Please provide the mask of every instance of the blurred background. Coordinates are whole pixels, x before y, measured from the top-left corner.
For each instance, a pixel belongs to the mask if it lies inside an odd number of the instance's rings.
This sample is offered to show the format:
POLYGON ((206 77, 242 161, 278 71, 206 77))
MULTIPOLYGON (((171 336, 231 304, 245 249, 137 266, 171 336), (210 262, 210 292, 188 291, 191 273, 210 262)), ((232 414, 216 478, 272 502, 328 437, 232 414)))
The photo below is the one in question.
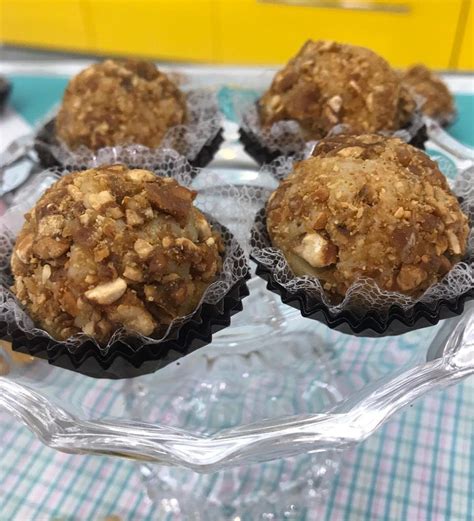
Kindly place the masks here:
POLYGON ((473 0, 132 0, 0 0, 0 41, 4 46, 18 48, 24 47, 86 55, 122 55, 146 57, 162 61, 215 64, 279 64, 287 61, 306 39, 329 39, 369 47, 383 56, 396 68, 420 62, 439 70, 473 71, 474 67, 473 16, 473 0))

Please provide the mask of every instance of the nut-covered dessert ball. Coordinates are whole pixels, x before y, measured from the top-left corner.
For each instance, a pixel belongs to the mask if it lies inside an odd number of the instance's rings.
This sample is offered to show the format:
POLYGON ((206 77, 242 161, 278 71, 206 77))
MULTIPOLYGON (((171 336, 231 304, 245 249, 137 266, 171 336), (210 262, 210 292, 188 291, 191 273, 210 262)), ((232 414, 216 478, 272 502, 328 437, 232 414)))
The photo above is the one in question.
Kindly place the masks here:
POLYGON ((454 100, 446 84, 435 74, 429 69, 422 65, 415 65, 400 73, 402 82, 408 89, 423 98, 424 102, 421 107, 422 112, 431 117, 440 120, 444 122, 449 120, 455 112, 454 100))
POLYGON ((355 132, 376 132, 382 130, 395 130, 404 127, 409 121, 415 108, 415 102, 407 89, 403 87, 397 74, 383 58, 366 48, 326 41, 308 41, 294 58, 280 71, 276 75, 270 87, 259 101, 260 118, 263 125, 268 126, 280 120, 297 120, 309 139, 321 139, 337 124, 346 124, 355 132))
POLYGON ((317 143, 312 153, 313 157, 348 157, 365 160, 378 158, 408 170, 413 174, 427 180, 432 184, 449 191, 449 186, 446 178, 440 171, 437 163, 431 159, 427 154, 397 138, 387 137, 377 134, 340 134, 327 137, 317 143))
POLYGON ((373 278, 381 289, 399 292, 416 297, 442 278, 466 253, 468 233, 467 217, 462 213, 458 202, 445 183, 433 182, 439 176, 432 173, 433 163, 417 161, 418 150, 405 144, 401 160, 392 149, 395 140, 387 139, 387 152, 379 155, 361 153, 361 147, 351 145, 297 163, 293 172, 272 195, 267 206, 267 228, 273 245, 281 249, 296 276, 308 275, 317 277, 331 297, 339 298, 345 294, 350 286, 360 278, 373 278), (408 151, 415 157, 408 160, 408 151))
POLYGON ((205 290, 215 278, 221 268, 222 241, 218 234, 213 232, 203 214, 193 206, 194 192, 180 185, 173 179, 160 177, 146 170, 129 170, 119 164, 68 174, 48 189, 29 213, 15 245, 11 262, 14 279, 13 291, 34 321, 58 340, 64 340, 82 331, 104 344, 120 326, 148 337, 178 317, 187 315, 196 308, 205 290))
POLYGON ((152 63, 144 61, 127 61, 123 62, 108 60, 101 63, 94 64, 81 72, 71 80, 66 90, 60 110, 55 121, 55 135, 73 150, 81 146, 96 150, 102 147, 130 144, 140 144, 153 149, 159 145, 169 128, 184 123, 186 119, 186 101, 184 95, 173 82, 152 63))

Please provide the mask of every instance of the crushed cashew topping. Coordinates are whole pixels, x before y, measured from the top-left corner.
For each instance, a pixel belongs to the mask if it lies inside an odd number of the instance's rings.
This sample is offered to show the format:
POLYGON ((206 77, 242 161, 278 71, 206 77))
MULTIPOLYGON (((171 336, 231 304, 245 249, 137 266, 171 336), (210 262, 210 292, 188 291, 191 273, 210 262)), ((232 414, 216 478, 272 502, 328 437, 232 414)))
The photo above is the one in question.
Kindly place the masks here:
POLYGON ((306 135, 307 139, 319 139, 325 136, 335 125, 344 124, 357 133, 395 130, 405 127, 411 119, 416 108, 415 100, 410 91, 402 82, 396 71, 381 57, 369 49, 328 41, 313 41, 309 40, 281 71, 276 74, 270 87, 259 100, 258 105, 261 123, 267 127, 280 120, 294 120, 298 122, 306 135))
MULTIPOLYGON (((186 97, 174 83, 151 62, 130 60, 126 61, 118 61, 109 59, 86 68, 71 80, 66 90, 55 124, 56 136, 73 150, 83 146, 93 150, 108 146, 139 144, 152 148, 159 146, 169 128, 186 122, 186 97)), ((134 174, 137 178, 144 175, 142 170, 134 174)))
POLYGON ((310 275, 319 278, 327 292, 336 298, 344 296, 350 286, 362 277, 374 279, 380 288, 417 297, 442 278, 466 253, 469 229, 468 220, 438 167, 426 154, 396 138, 388 138, 375 134, 334 136, 321 140, 315 148, 312 157, 296 164, 293 171, 272 195, 267 205, 267 226, 273 245, 281 249, 296 276, 310 275))
POLYGON ((145 170, 130 170, 120 164, 67 174, 47 190, 26 217, 25 223, 17 238, 11 261, 14 282, 13 291, 36 323, 57 339, 63 340, 82 332, 93 337, 100 343, 106 343, 113 333, 120 327, 147 336, 171 323, 175 318, 187 315, 195 309, 208 285, 214 281, 221 268, 222 238, 211 229, 205 217, 193 204, 195 193, 169 178, 163 178, 145 170))

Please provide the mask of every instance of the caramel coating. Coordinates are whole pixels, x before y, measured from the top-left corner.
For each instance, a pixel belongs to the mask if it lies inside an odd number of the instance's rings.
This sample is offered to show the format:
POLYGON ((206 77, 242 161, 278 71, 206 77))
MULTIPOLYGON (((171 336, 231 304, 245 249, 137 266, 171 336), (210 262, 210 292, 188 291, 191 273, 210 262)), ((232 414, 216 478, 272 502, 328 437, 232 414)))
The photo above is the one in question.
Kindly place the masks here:
POLYGON ((263 125, 268 126, 280 120, 297 120, 309 139, 321 139, 337 124, 345 124, 357 133, 400 129, 408 123, 415 108, 415 103, 411 95, 401 83, 397 74, 383 58, 366 48, 326 41, 313 41, 309 40, 301 49, 275 77, 270 87, 259 101, 260 118, 263 125))
POLYGON ((102 147, 129 144, 140 144, 153 149, 159 145, 169 128, 184 123, 186 119, 186 101, 184 95, 173 82, 152 63, 144 61, 127 61, 123 62, 107 60, 88 67, 71 80, 65 92, 60 110, 55 121, 55 130, 57 137, 73 150, 81 146, 96 150, 102 147))
POLYGON ((222 241, 218 233, 213 233, 203 214, 193 206, 194 192, 180 185, 173 179, 160 177, 146 170, 129 170, 120 164, 67 174, 47 190, 27 216, 25 223, 17 238, 11 261, 14 282, 13 291, 36 323, 57 339, 64 340, 83 331, 101 343, 107 342, 113 333, 122 326, 131 331, 149 336, 178 317, 187 315, 196 308, 205 290, 215 278, 221 268, 222 241))
POLYGON ((342 134, 329 136, 318 142, 311 154, 315 157, 340 157, 366 160, 379 158, 399 166, 408 170, 413 174, 427 180, 433 185, 449 190, 446 178, 440 171, 438 165, 424 152, 406 143, 401 139, 382 136, 377 134, 342 134))
POLYGON ((423 113, 435 119, 439 119, 443 122, 450 119, 455 112, 454 100, 447 86, 440 77, 435 74, 429 69, 423 65, 415 65, 401 72, 401 78, 402 84, 416 94, 425 99, 421 109, 423 113))
POLYGON ((354 282, 363 277, 373 278, 381 289, 399 292, 416 297, 442 278, 465 254, 469 229, 467 218, 462 212, 456 198, 439 178, 440 172, 433 172, 433 162, 422 162, 417 149, 403 143, 402 162, 397 154, 397 146, 402 146, 399 140, 374 136, 373 140, 386 140, 386 150, 378 154, 375 148, 368 146, 368 154, 359 153, 363 147, 354 147, 354 140, 371 140, 370 136, 350 137, 347 148, 327 146, 324 139, 316 156, 297 163, 293 172, 272 195, 267 206, 267 226, 273 245, 281 249, 296 276, 310 275, 319 278, 329 296, 338 299, 343 296, 354 282), (405 158, 410 151, 412 156, 409 161, 405 158))

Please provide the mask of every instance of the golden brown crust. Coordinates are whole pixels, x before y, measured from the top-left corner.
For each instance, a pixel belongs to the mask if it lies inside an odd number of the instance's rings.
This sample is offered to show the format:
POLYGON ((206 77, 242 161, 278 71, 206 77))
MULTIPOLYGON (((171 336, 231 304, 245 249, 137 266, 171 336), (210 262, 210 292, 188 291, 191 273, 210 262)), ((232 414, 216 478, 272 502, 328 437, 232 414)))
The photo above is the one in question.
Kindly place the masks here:
POLYGON ((145 170, 129 170, 119 164, 66 175, 49 188, 26 217, 26 221, 17 239, 11 262, 15 281, 13 290, 32 318, 55 338, 63 340, 80 332, 87 333, 103 343, 121 326, 148 336, 177 317, 186 315, 195 309, 204 291, 215 278, 221 266, 222 243, 219 235, 213 233, 204 216, 192 205, 196 193, 181 186, 174 180, 157 176, 145 170))
MULTIPOLYGON (((330 295, 343 296, 358 278, 367 277, 374 279, 381 289, 401 292, 413 296, 418 296, 434 283, 440 280, 466 252, 468 232, 467 217, 462 213, 458 202, 445 183, 432 183, 438 176, 430 172, 431 165, 427 166, 427 174, 410 171, 410 163, 404 167, 390 149, 385 155, 369 154, 365 159, 355 154, 346 154, 340 152, 353 149, 352 144, 345 149, 328 147, 326 152, 296 164, 293 172, 272 195, 267 206, 267 227, 273 244, 282 250, 296 276, 311 275, 319 278, 330 295)), ((415 157, 419 152, 405 144, 412 150, 415 157)))
POLYGON ((448 120, 455 112, 454 100, 447 86, 440 77, 435 74, 429 69, 423 65, 415 65, 400 73, 403 85, 408 89, 424 99, 424 102, 421 107, 422 112, 435 119, 448 120))
POLYGON ((394 130, 404 127, 409 121, 416 106, 409 92, 402 86, 396 73, 385 60, 373 52, 365 48, 325 41, 308 41, 299 52, 275 77, 270 88, 259 101, 259 110, 262 123, 267 126, 277 121, 288 119, 298 121, 309 139, 318 139, 324 137, 336 124, 347 124, 356 132, 373 132, 381 130, 394 130))
POLYGON ((72 149, 76 149, 82 145, 94 150, 107 146, 130 144, 140 144, 151 148, 158 147, 169 128, 184 123, 186 119, 186 101, 184 95, 173 82, 152 63, 143 61, 127 61, 123 62, 108 60, 85 69, 71 80, 66 90, 55 124, 56 135, 72 149))
POLYGON ((318 142, 312 153, 313 157, 343 157, 363 160, 379 158, 409 170, 413 174, 427 180, 432 184, 447 190, 448 186, 445 176, 441 173, 437 164, 427 154, 397 138, 386 137, 376 134, 342 134, 327 137, 318 142))

